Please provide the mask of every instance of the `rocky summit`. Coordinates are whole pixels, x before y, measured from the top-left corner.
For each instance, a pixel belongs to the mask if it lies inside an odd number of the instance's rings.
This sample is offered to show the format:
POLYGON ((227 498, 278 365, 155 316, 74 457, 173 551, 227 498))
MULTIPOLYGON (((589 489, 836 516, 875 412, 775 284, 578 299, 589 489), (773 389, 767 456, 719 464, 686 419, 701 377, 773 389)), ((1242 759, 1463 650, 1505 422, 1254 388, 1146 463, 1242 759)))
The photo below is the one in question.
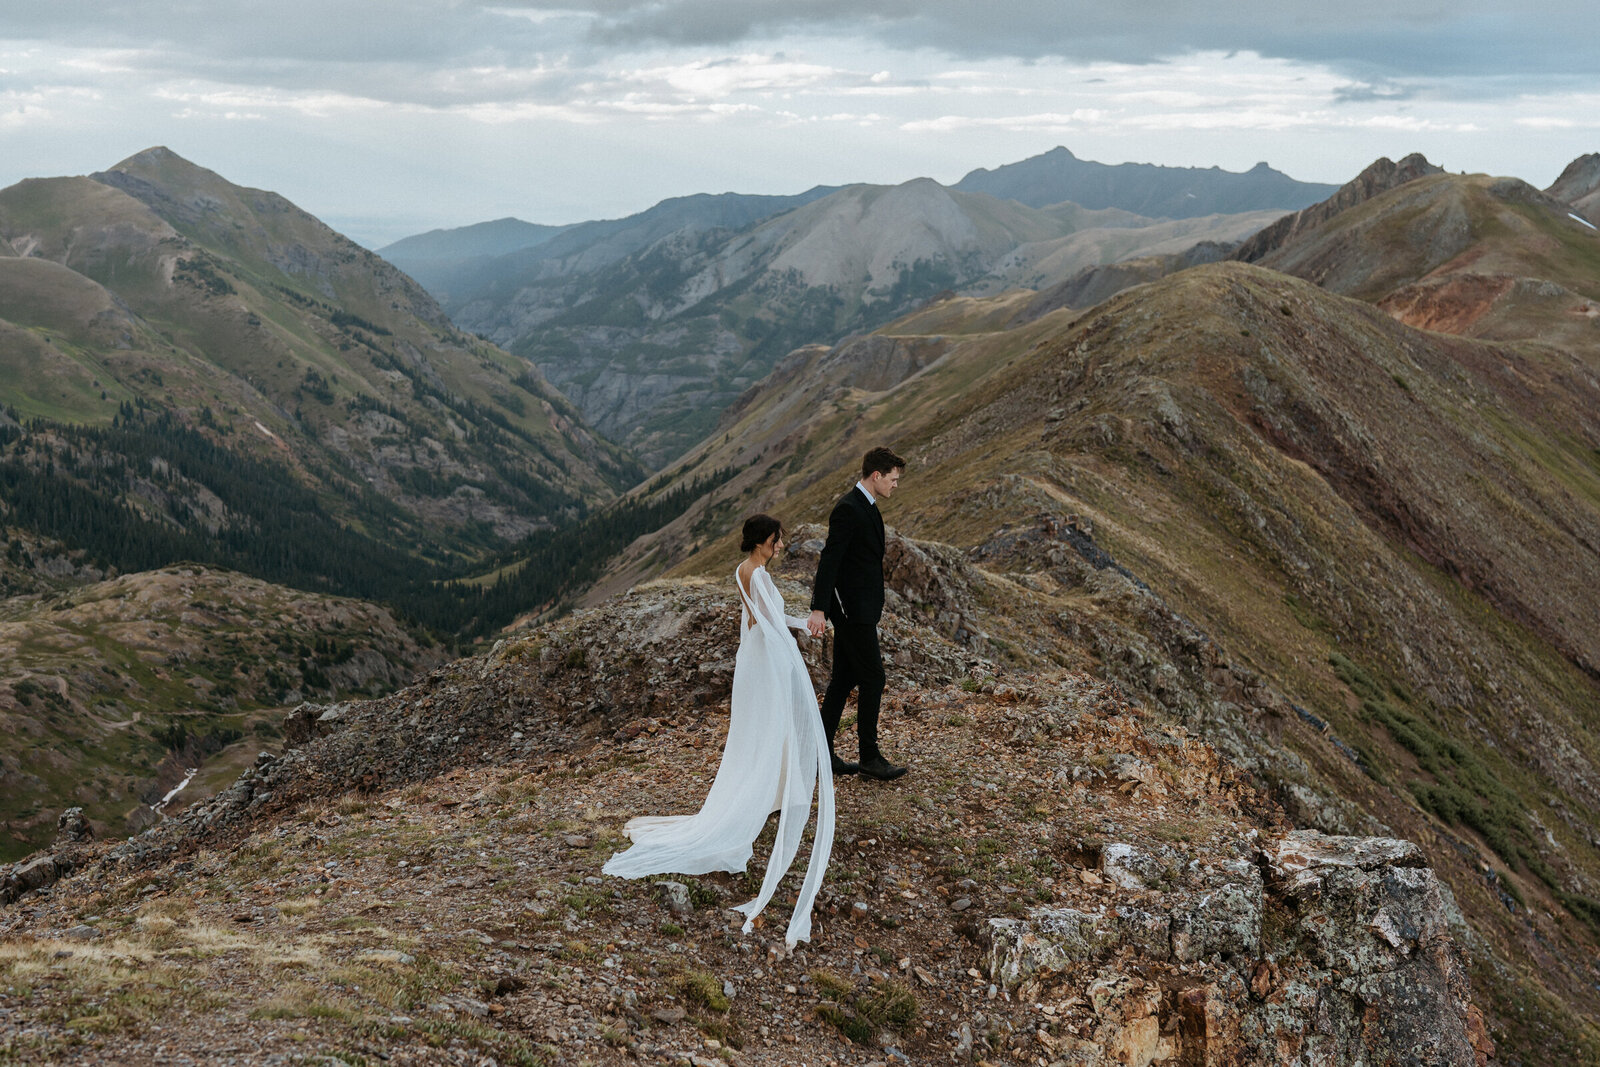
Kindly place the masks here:
MULTIPOLYGON (((884 741, 914 771, 897 783, 838 782, 839 828, 811 942, 784 952, 785 888, 748 937, 730 906, 755 892, 772 834, 764 833, 747 872, 622 881, 598 873, 631 815, 693 811, 718 764, 726 720, 738 602, 724 583, 658 581, 459 661, 386 698, 296 709, 282 756, 265 755, 228 790, 127 841, 84 842, 69 819, 54 849, 4 871, 0 920, 0 1049, 21 1063, 281 1063, 323 1058, 410 1063, 1037 1063, 1063 1065, 1322 1062, 1489 1063, 1495 1049, 1462 966, 1462 915, 1413 843, 1292 830, 1278 807, 1211 746, 1122 687, 1072 669, 1008 669, 921 620, 910 605, 966 588, 939 545, 900 543, 895 610, 884 625, 891 672, 884 741)), ((777 572, 792 610, 803 606, 810 550, 777 572)), ((802 652, 820 675, 830 649, 807 639, 802 652)))

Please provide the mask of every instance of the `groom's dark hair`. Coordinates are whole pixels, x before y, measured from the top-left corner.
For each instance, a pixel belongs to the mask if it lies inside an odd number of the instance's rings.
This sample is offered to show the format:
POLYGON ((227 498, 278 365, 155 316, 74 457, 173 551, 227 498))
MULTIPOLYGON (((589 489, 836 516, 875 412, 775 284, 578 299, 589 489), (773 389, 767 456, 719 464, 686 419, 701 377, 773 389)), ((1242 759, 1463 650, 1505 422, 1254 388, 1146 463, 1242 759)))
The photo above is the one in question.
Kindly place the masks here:
POLYGON ((748 553, 758 545, 764 543, 775 533, 780 534, 784 533, 781 521, 767 514, 757 514, 747 518, 743 526, 740 550, 748 553))
POLYGON ((889 448, 880 446, 868 451, 862 459, 862 479, 868 478, 874 473, 886 474, 895 469, 903 469, 907 466, 905 459, 889 448))

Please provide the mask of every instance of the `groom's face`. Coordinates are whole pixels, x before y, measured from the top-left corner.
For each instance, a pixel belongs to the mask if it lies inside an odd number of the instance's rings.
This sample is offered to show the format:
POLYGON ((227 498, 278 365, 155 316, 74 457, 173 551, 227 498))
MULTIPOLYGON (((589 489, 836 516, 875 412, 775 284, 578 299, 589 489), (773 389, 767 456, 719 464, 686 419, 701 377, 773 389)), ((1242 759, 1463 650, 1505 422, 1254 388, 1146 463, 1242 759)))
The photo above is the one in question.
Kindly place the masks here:
POLYGON ((902 470, 898 467, 886 472, 873 472, 865 484, 875 499, 888 499, 897 487, 902 470))

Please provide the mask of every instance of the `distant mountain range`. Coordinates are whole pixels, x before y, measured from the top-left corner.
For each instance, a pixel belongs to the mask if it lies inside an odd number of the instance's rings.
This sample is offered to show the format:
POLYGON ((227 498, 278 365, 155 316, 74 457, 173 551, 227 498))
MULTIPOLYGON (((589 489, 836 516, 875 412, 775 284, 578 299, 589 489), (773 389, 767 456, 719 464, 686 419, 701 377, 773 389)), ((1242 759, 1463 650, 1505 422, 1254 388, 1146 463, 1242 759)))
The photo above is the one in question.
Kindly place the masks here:
POLYGON ((508 221, 408 238, 380 251, 429 287, 457 324, 525 356, 577 404, 587 420, 654 466, 671 459, 707 431, 722 408, 797 345, 872 328, 944 290, 982 291, 1047 284, 1083 268, 1136 256, 1176 254, 1204 240, 1232 246, 1286 210, 1316 201, 1334 188, 1299 183, 1265 167, 1244 175, 1186 168, 1062 166, 1062 150, 994 172, 976 172, 952 189, 923 178, 897 186, 818 187, 794 197, 702 196, 668 201, 629 219, 578 224, 555 232, 513 229, 508 221), (502 251, 506 239, 528 240, 520 250, 502 251), (993 196, 985 184, 1018 191, 993 196), (1095 204, 1072 201, 1079 190, 1095 204), (1142 214, 1127 205, 1156 206, 1142 214), (484 251, 462 255, 478 241, 484 251))

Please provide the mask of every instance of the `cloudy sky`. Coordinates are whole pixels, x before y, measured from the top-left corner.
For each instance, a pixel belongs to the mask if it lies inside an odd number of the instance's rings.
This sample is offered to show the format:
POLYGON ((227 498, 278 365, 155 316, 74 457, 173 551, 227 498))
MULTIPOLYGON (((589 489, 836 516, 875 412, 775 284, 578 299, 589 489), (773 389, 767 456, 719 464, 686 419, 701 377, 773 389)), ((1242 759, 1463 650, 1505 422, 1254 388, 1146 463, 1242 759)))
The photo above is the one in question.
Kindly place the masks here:
POLYGON ((1245 169, 1263 160, 1299 179, 1342 183, 1377 156, 1422 151, 1446 169, 1514 174, 1544 187, 1575 156, 1600 149, 1600 59, 1591 4, 1567 0, 1342 0, 1240 0, 1202 5, 1190 0, 994 0, 273 0, 0 0, 0 187, 25 177, 92 172, 158 143, 239 183, 273 189, 374 248, 413 232, 507 216, 552 223, 629 214, 666 197, 704 191, 792 193, 820 183, 897 182, 924 175, 946 182, 1065 144, 1082 158, 1245 169))

